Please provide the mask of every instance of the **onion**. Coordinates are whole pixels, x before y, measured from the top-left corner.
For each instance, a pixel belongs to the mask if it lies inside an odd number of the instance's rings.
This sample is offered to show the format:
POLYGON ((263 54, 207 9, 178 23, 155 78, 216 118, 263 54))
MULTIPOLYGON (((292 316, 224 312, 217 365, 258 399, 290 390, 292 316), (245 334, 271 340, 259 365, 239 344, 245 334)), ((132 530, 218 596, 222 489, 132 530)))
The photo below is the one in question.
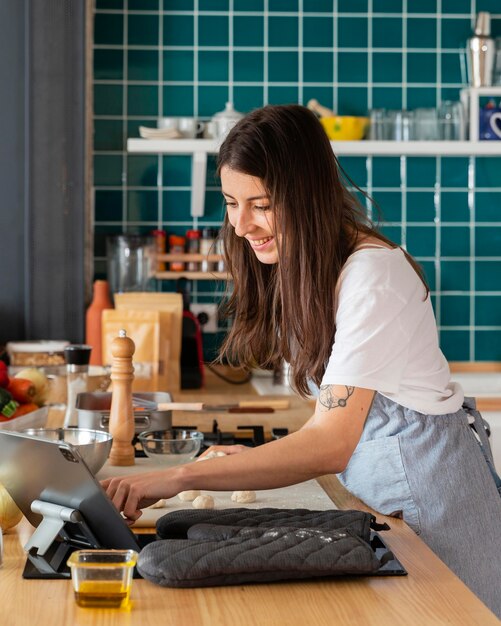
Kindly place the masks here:
POLYGON ((17 525, 21 521, 23 514, 17 506, 6 489, 0 483, 0 528, 4 531, 17 525))
POLYGON ((29 380, 33 383, 36 391, 35 395, 32 400, 32 401, 40 406, 46 401, 49 389, 49 380, 45 374, 40 369, 34 368, 25 368, 15 374, 15 378, 21 378, 29 380))

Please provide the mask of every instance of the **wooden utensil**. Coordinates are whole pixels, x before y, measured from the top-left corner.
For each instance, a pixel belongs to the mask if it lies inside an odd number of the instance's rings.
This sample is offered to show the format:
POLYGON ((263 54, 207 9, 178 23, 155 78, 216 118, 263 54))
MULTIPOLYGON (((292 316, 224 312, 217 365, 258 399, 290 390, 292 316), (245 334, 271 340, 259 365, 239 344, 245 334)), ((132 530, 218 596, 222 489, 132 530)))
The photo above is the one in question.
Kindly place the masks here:
POLYGON ((133 396, 132 402, 135 409, 141 409, 151 411, 164 411, 171 410, 194 411, 222 411, 239 413, 244 412, 249 413, 254 412, 258 413, 269 412, 274 412, 274 410, 284 410, 290 407, 289 400, 261 400, 243 401, 225 404, 210 404, 199 402, 194 403, 182 402, 177 402, 157 403, 133 396))
POLYGON ((109 431, 113 438, 112 446, 109 457, 109 464, 116 466, 130 466, 135 464, 135 452, 131 442, 134 436, 135 430, 134 414, 132 400, 132 382, 134 377, 132 359, 135 349, 135 344, 126 334, 126 330, 119 330, 119 336, 114 339, 111 345, 111 351, 113 358, 111 370, 112 390, 112 396, 110 412, 109 431))

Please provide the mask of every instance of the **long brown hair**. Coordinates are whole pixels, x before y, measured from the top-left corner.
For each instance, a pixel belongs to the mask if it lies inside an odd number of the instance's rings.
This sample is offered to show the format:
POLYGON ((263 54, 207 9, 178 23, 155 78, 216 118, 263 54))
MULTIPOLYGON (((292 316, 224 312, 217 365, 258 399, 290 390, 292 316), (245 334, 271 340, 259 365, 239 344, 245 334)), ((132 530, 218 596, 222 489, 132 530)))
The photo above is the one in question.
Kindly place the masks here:
MULTIPOLYGON (((375 237, 392 247, 397 246, 375 229, 356 199, 341 181, 340 168, 329 141, 317 117, 305 107, 294 105, 264 107, 251 112, 232 129, 220 148, 217 169, 219 175, 223 166, 261 179, 270 199, 276 231, 283 236, 276 238, 279 262, 271 265, 260 262, 246 240, 236 235, 226 215, 221 232, 226 264, 233 281, 233 289, 229 291, 224 310, 233 323, 218 355, 233 364, 247 367, 276 368, 284 360, 291 364, 292 384, 302 396, 309 395, 308 380, 320 385, 331 351, 335 333, 335 288, 342 268, 362 235, 375 237)), ((420 268, 412 258, 407 256, 424 283, 420 268)))

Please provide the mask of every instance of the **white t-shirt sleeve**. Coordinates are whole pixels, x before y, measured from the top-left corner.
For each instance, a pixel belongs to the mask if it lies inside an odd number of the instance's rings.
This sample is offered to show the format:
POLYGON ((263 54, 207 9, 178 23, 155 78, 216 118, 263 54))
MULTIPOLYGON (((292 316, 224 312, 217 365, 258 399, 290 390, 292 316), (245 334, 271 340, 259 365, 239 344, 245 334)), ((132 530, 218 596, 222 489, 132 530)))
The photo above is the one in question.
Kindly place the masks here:
POLYGON ((377 271, 367 273, 367 265, 355 263, 343 271, 338 296, 335 340, 330 358, 321 385, 337 384, 368 388, 384 393, 396 393, 407 362, 412 321, 412 311, 409 311, 408 301, 387 282, 388 276, 377 271))

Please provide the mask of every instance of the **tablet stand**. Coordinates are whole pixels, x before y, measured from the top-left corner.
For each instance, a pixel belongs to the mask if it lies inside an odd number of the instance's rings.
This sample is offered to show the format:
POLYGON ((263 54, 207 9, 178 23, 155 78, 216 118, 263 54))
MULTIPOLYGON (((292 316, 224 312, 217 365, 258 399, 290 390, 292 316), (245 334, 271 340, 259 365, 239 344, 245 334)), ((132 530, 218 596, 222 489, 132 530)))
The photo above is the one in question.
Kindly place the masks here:
POLYGON ((32 512, 42 515, 43 519, 30 538, 24 548, 27 553, 28 559, 23 574, 23 578, 70 578, 70 573, 66 565, 67 558, 76 549, 101 547, 99 543, 78 510, 35 499, 31 505, 32 512))

